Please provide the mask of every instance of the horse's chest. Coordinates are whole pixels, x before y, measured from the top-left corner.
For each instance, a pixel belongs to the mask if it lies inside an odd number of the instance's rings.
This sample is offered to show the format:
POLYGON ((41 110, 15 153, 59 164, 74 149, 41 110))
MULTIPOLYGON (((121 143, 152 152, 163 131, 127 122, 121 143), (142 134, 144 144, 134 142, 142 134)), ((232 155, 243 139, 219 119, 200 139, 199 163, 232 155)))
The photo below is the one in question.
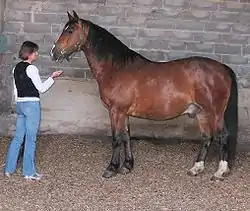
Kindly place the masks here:
POLYGON ((127 105, 131 100, 130 101, 131 96, 130 94, 130 90, 126 89, 125 90, 123 86, 112 86, 112 84, 108 84, 110 85, 106 87, 100 87, 100 95, 101 99, 105 105, 109 107, 115 104, 116 106, 121 107, 126 107, 129 105, 127 105))
POLYGON ((99 89, 100 97, 102 101, 106 106, 110 106, 110 105, 112 101, 112 91, 111 87, 107 86, 109 87, 99 86, 99 89))

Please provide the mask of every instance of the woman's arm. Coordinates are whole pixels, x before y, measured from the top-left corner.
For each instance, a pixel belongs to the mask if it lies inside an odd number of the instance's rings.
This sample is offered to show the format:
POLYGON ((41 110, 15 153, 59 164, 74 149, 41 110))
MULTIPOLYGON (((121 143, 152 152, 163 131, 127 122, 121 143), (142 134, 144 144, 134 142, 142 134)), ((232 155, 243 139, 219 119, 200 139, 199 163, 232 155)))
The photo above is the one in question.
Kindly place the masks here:
POLYGON ((37 90, 42 93, 46 92, 54 83, 54 81, 52 77, 49 77, 46 81, 42 82, 40 77, 38 68, 34 65, 29 65, 26 70, 27 75, 32 81, 37 90))

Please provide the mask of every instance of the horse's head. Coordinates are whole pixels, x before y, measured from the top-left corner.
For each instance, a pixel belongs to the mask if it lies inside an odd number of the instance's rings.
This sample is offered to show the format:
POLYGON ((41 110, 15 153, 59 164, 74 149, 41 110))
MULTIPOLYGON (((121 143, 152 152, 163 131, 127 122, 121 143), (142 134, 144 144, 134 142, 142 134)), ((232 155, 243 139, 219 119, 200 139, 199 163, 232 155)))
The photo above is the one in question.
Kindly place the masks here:
POLYGON ((50 55, 53 61, 61 61, 66 58, 69 62, 70 57, 73 53, 81 50, 86 41, 87 35, 86 30, 87 24, 83 23, 83 19, 82 21, 78 16, 74 10, 73 12, 73 16, 68 12, 67 11, 68 15, 69 21, 66 23, 60 36, 52 47, 50 53, 50 55))

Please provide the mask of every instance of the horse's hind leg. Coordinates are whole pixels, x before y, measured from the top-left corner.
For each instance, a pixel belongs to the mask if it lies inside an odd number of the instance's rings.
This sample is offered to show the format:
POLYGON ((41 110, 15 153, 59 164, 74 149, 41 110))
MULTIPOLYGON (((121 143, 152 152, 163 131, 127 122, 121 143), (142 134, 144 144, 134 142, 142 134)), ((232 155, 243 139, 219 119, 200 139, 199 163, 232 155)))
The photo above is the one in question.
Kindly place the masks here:
POLYGON ((219 165, 217 170, 214 175, 211 179, 212 180, 223 180, 225 175, 227 175, 229 172, 230 171, 228 165, 228 138, 229 134, 225 125, 224 125, 223 129, 218 132, 215 137, 215 140, 219 142, 219 165))
POLYGON ((212 130, 211 120, 211 116, 207 113, 203 111, 198 114, 197 115, 198 124, 201 132, 201 136, 202 142, 198 156, 194 165, 188 172, 189 175, 195 176, 204 171, 205 166, 204 163, 210 146, 212 141, 212 130))
MULTIPOLYGON (((217 105, 216 119, 215 117, 214 120, 214 132, 213 137, 214 135, 214 140, 219 143, 219 165, 217 170, 214 175, 211 179, 214 180, 223 180, 225 175, 229 174, 228 158, 229 160, 229 133, 226 127, 224 119, 224 112, 226 105, 227 98, 220 102, 222 103, 217 105), (219 107, 217 106, 220 105, 219 107)), ((219 101, 220 100, 216 101, 219 102, 219 101)))

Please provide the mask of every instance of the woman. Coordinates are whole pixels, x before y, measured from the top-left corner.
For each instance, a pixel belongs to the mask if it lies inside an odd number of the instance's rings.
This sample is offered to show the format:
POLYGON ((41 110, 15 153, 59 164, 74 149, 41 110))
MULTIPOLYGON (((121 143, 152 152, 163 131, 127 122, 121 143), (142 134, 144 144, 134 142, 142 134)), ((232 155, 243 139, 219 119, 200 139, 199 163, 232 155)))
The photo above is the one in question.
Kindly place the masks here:
POLYGON ((37 44, 29 41, 25 41, 22 45, 19 53, 19 57, 22 61, 17 64, 13 69, 14 81, 14 91, 16 102, 16 111, 17 115, 16 126, 16 130, 15 135, 10 144, 8 151, 5 169, 5 176, 9 177, 16 171, 17 161, 21 145, 24 141, 23 170, 23 175, 25 179, 32 180, 37 180, 41 179, 41 175, 37 173, 36 168, 35 157, 37 133, 40 125, 41 110, 40 103, 40 99, 39 92, 42 93, 46 92, 54 83, 54 79, 62 74, 62 71, 55 71, 46 81, 42 82, 40 77, 38 68, 32 64, 37 58, 37 53, 39 48, 37 44))

